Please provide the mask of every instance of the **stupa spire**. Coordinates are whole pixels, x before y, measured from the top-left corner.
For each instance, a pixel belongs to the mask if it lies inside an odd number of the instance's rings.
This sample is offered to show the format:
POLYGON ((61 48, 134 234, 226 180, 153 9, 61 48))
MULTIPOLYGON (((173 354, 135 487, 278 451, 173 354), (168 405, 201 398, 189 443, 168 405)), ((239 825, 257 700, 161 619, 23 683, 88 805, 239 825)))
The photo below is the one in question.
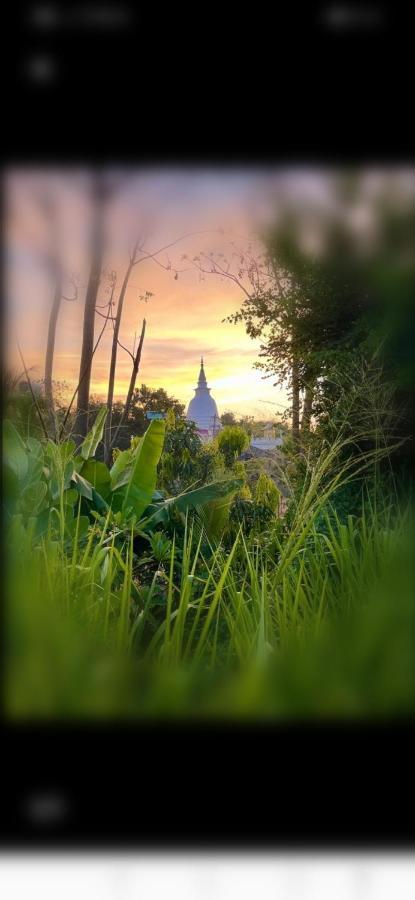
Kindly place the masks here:
POLYGON ((200 388, 207 389, 207 382, 205 373, 204 368, 203 355, 201 358, 201 366, 198 380, 198 384, 197 386, 200 390, 200 388))

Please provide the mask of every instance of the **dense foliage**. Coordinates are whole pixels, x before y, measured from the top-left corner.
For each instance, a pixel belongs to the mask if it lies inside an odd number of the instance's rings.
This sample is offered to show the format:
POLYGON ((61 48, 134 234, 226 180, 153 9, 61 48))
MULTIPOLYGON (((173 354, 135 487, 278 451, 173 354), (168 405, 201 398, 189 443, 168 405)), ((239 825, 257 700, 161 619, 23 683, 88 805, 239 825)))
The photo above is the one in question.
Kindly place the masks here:
MULTIPOLYGON (((279 492, 273 479, 259 466, 249 488, 244 465, 238 461, 228 470, 222 458, 218 480, 183 489, 188 476, 180 465, 176 475, 182 490, 173 496, 164 487, 163 449, 165 421, 153 421, 143 436, 117 454, 110 470, 96 456, 106 415, 102 408, 83 444, 46 442, 23 434, 8 420, 4 425, 9 611, 7 707, 12 716, 236 715, 265 716, 398 714, 413 709, 412 689, 414 608, 410 596, 410 515, 400 511, 391 485, 376 490, 377 466, 394 450, 393 438, 373 449, 362 426, 358 435, 342 428, 318 456, 315 447, 302 460, 302 490, 297 489, 297 467, 287 515, 279 515, 279 492), (368 489, 357 513, 337 513, 337 496, 357 484, 368 489), (346 452, 358 438, 362 442, 358 458, 346 452)), ((172 416, 166 426, 167 460, 181 440, 192 439, 185 425, 172 416)), ((194 460, 209 448, 194 445, 194 460)), ((214 457, 219 451, 215 445, 208 450, 214 457)))

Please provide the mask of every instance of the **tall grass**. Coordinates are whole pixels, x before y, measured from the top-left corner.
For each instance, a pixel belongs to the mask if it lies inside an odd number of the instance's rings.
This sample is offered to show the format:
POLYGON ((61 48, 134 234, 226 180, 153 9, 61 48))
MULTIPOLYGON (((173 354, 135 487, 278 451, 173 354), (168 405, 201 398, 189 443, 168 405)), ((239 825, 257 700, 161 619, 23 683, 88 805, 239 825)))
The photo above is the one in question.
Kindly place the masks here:
POLYGON ((289 513, 284 520, 275 519, 262 533, 245 534, 242 525, 230 545, 229 537, 208 538, 202 516, 190 515, 172 537, 170 556, 165 567, 159 565, 144 593, 140 588, 140 568, 133 527, 120 535, 110 514, 92 526, 82 515, 79 501, 74 531, 68 536, 64 494, 65 466, 57 452, 58 492, 46 534, 36 538, 35 520, 14 514, 7 533, 8 584, 6 709, 12 717, 33 717, 242 716, 257 717, 389 715, 413 713, 415 661, 412 540, 415 535, 412 501, 403 509, 392 482, 387 494, 378 476, 380 464, 400 442, 396 434, 381 431, 376 378, 363 397, 350 389, 343 421, 316 452, 312 444, 303 452, 301 489, 292 491, 289 513), (360 514, 340 518, 334 503, 339 490, 355 482, 363 484, 360 514), (164 606, 154 604, 162 584, 164 589, 164 606))
POLYGON ((369 507, 360 518, 341 523, 332 509, 325 512, 323 533, 312 522, 302 536, 290 535, 291 552, 276 553, 272 529, 264 546, 247 541, 240 531, 229 553, 220 545, 204 555, 200 537, 188 523, 179 563, 175 539, 166 573, 156 573, 144 604, 136 603, 132 588, 134 576, 133 537, 127 537, 121 554, 108 527, 68 549, 47 535, 35 549, 30 531, 17 521, 10 536, 9 656, 7 698, 9 714, 16 716, 112 716, 209 714, 262 716, 377 714, 407 712, 413 709, 413 692, 415 615, 411 595, 412 553, 409 540, 415 533, 409 513, 401 513, 382 524, 369 507), (161 624, 153 623, 152 596, 159 577, 167 581, 166 609, 161 624))

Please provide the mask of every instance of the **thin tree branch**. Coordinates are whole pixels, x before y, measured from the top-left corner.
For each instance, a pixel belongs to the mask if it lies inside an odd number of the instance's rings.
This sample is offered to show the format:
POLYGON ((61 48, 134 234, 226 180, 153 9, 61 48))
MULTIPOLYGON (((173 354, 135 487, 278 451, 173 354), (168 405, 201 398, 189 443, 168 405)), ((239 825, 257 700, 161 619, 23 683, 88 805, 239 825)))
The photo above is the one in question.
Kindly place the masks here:
POLYGON ((241 289, 248 299, 251 299, 253 293, 248 291, 240 279, 233 273, 227 271, 222 268, 220 272, 216 267, 216 262, 209 260, 209 257, 206 258, 211 262, 211 267, 208 269, 203 267, 201 263, 197 261, 194 261, 195 268, 199 271, 204 274, 218 275, 220 277, 226 277, 233 281, 241 289))
POLYGON ((127 352, 130 357, 134 363, 134 356, 132 352, 127 348, 123 345, 119 339, 117 339, 117 342, 120 347, 126 352, 127 352))
POLYGON ((107 321, 109 320, 114 321, 115 321, 116 317, 114 316, 105 315, 97 310, 96 308, 95 313, 103 318, 107 321))
POLYGON ((189 237, 205 234, 209 234, 216 233, 209 229, 194 231, 185 233, 180 236, 152 253, 146 253, 138 259, 135 258, 135 253, 133 258, 132 265, 134 266, 146 259, 153 259, 161 253, 165 251, 171 247, 176 245, 181 241, 189 237))
POLYGON ((39 406, 35 395, 33 390, 30 378, 23 356, 19 342, 16 336, 16 339, 18 350, 22 363, 31 394, 37 412, 39 417, 46 440, 50 438, 39 406))
POLYGON ((146 326, 146 321, 144 318, 143 321, 140 339, 135 357, 133 357, 133 366, 130 383, 124 408, 120 421, 116 429, 114 436, 110 438, 109 449, 112 450, 118 437, 119 432, 123 426, 128 414, 130 408, 133 395, 138 372, 141 359, 142 349, 144 341, 146 326))

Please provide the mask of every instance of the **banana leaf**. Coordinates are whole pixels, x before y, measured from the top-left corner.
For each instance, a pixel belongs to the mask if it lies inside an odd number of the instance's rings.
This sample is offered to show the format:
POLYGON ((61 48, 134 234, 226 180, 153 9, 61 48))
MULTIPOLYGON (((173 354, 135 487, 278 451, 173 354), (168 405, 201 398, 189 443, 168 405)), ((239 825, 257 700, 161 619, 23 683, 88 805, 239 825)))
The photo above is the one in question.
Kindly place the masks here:
POLYGON ((129 448, 121 452, 118 455, 110 470, 111 486, 111 490, 114 491, 126 484, 130 480, 135 451, 129 448))
POLYGON ((157 467, 162 451, 164 441, 165 427, 164 420, 153 420, 144 435, 134 454, 131 471, 130 478, 123 492, 122 512, 125 516, 131 509, 137 518, 141 517, 151 502, 156 487, 157 467))
POLYGON ((93 424, 84 441, 80 447, 80 452, 83 459, 87 460, 94 456, 97 449, 98 445, 102 439, 104 426, 108 410, 104 405, 99 411, 93 424))
POLYGON ((80 475, 89 482, 104 499, 107 499, 110 493, 110 474, 107 466, 102 462, 90 459, 84 462, 79 472, 80 475))
POLYGON ((176 509, 183 513, 190 509, 204 508, 210 503, 229 502, 233 494, 243 486, 243 479, 229 479, 231 480, 213 482, 204 486, 190 491, 184 492, 175 497, 166 500, 159 504, 152 504, 149 510, 151 514, 142 524, 145 529, 159 523, 167 523, 172 512, 176 509))
POLYGON ((93 488, 91 484, 77 472, 75 470, 72 475, 72 481, 75 485, 78 491, 81 495, 89 500, 92 500, 93 493, 93 488))

